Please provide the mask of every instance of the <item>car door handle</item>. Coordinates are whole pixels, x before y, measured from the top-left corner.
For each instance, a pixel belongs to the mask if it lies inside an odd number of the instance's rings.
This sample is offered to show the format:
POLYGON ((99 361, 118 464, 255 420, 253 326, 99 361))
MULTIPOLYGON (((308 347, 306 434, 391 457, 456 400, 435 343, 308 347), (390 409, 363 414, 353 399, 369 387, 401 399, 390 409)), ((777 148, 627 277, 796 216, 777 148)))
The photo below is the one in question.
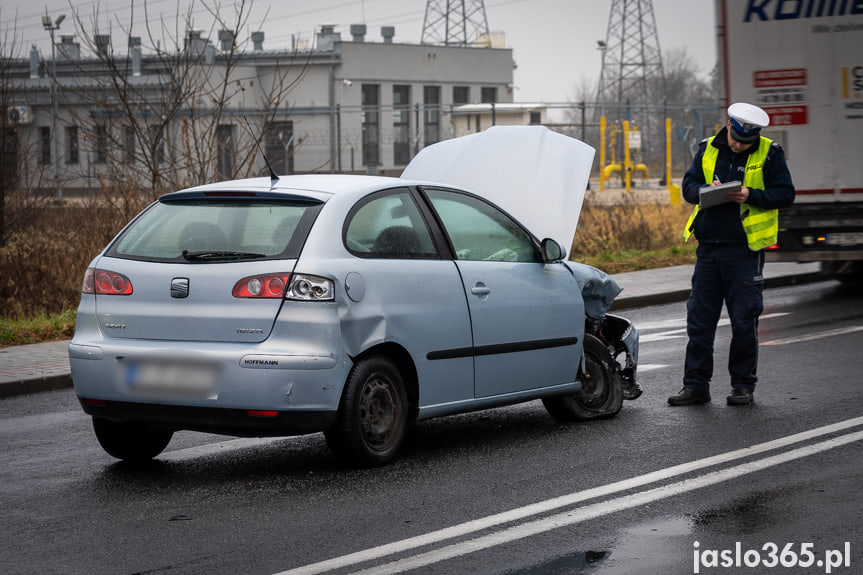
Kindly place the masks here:
POLYGON ((491 290, 482 282, 478 282, 472 289, 471 287, 471 293, 481 297, 487 297, 491 290))

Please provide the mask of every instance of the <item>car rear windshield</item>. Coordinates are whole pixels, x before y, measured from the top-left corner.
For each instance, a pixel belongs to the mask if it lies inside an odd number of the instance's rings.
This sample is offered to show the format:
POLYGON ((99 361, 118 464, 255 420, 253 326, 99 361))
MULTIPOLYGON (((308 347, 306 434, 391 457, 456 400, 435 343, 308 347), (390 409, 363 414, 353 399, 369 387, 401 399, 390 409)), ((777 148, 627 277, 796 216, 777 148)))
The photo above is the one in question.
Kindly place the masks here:
POLYGON ((157 202, 136 219, 116 240, 108 250, 108 255, 128 259, 187 262, 212 262, 263 259, 297 259, 306 235, 322 204, 291 201, 257 200, 253 201, 189 199, 157 202))

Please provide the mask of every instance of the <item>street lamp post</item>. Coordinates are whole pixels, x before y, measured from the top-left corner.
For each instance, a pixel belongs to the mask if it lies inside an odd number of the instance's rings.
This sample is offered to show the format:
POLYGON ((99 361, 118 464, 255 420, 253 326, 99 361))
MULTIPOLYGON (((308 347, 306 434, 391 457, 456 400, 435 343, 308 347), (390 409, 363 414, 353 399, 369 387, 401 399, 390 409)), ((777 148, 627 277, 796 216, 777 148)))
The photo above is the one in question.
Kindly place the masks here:
POLYGON ((55 179, 57 187, 57 200, 63 202, 63 195, 62 182, 60 176, 60 161, 59 138, 57 131, 57 126, 58 110, 56 88, 56 49, 54 32, 60 28, 60 25, 65 18, 65 14, 57 17, 56 21, 51 21, 53 20, 47 13, 42 18, 43 28, 49 32, 51 40, 52 62, 52 77, 50 87, 50 91, 53 111, 52 128, 52 135, 54 142, 54 151, 55 179))

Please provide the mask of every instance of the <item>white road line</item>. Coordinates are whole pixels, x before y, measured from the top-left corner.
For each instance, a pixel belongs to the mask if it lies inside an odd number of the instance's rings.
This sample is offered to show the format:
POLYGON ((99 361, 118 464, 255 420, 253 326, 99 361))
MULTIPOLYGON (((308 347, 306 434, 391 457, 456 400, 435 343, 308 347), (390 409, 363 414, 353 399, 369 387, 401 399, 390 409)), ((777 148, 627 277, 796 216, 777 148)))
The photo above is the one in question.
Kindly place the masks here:
POLYGON ((651 371, 664 368, 669 366, 666 364, 639 364, 637 367, 637 371, 639 374, 647 371, 651 371))
POLYGON ((686 337, 686 328, 681 328, 683 329, 672 330, 645 335, 639 334, 639 345, 652 342, 663 341, 670 339, 686 337))
MULTIPOLYGON (((647 329, 642 325, 636 325, 639 331, 639 344, 640 344, 676 338, 686 337, 685 319, 679 320, 668 320, 664 322, 655 322, 649 325, 654 327, 668 325, 675 325, 682 322, 684 327, 650 334, 642 333, 647 329)), ((790 314, 785 312, 767 314, 760 316, 759 320, 770 319, 790 314)), ((726 317, 719 320, 716 327, 722 327, 730 325, 730 320, 726 317)))
POLYGON ((770 346, 783 345, 806 342, 824 338, 848 334, 863 330, 863 326, 851 326, 849 327, 823 331, 795 337, 784 338, 762 342, 760 345, 770 346))
POLYGON ((386 575, 403 572, 476 552, 485 549, 632 508, 733 479, 791 461, 819 453, 851 443, 863 440, 863 430, 783 453, 687 479, 671 484, 586 506, 508 528, 502 531, 483 536, 358 572, 353 575, 386 575))
MULTIPOLYGON (((464 523, 422 535, 406 539, 278 573, 277 575, 312 575, 380 559, 394 554, 415 550, 425 546, 468 535, 511 522, 518 521, 597 498, 614 494, 703 469, 782 448, 829 434, 840 432, 863 424, 863 416, 745 448, 660 470, 607 485, 573 493, 464 523)), ((604 509, 616 503, 610 500, 597 505, 604 509)))
MULTIPOLYGON (((661 329, 676 331, 676 328, 685 328, 687 319, 683 317, 656 321, 652 321, 639 322, 636 326, 639 332, 661 329)), ((760 319, 768 319, 788 315, 793 312, 778 312, 760 316, 760 319)), ((728 325, 730 321, 726 318, 719 325, 728 325)))
POLYGON ((682 318, 677 318, 655 321, 649 321, 639 322, 636 326, 640 333, 643 331, 652 330, 676 328, 686 327, 686 317, 682 318))

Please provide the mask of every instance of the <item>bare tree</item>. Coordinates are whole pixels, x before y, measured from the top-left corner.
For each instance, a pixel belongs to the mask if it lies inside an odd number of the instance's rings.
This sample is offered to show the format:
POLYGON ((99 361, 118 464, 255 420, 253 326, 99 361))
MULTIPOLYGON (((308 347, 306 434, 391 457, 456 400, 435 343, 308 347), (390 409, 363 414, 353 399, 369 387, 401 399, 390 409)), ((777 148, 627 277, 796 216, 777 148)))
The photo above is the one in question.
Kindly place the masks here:
POLYGON ((36 157, 36 142, 22 138, 22 124, 28 122, 30 111, 25 107, 20 106, 19 89, 28 76, 28 71, 19 64, 21 47, 17 24, 17 16, 7 20, 0 7, 0 77, 0 247, 4 246, 13 232, 30 219, 34 210, 48 203, 50 198, 33 190, 40 188, 47 173, 47 163, 25 161, 25 159, 36 157), (25 181, 29 187, 23 188, 25 181))
POLYGON ((663 114, 672 119, 673 135, 672 133, 673 157, 680 159, 674 169, 686 169, 691 159, 691 151, 694 144, 707 135, 713 133, 717 117, 716 105, 719 97, 716 68, 711 71, 701 70, 689 52, 684 47, 668 51, 664 57, 665 67, 665 86, 663 102, 663 114))
POLYGON ((106 31, 97 4, 89 19, 73 9, 77 35, 96 58, 72 62, 77 67, 72 86, 65 93, 65 108, 82 111, 77 120, 101 168, 95 176, 113 186, 133 181, 144 190, 155 193, 221 179, 252 175, 258 164, 258 144, 272 122, 290 117, 286 95, 303 79, 308 65, 293 54, 285 59, 273 58, 261 66, 243 49, 249 42, 239 38, 248 25, 251 2, 242 1, 233 5, 234 13, 226 17, 219 4, 202 3, 214 18, 209 32, 193 29, 192 8, 172 23, 147 17, 143 35, 137 37, 131 16, 129 23, 113 22, 106 31), (114 25, 131 41, 127 51, 116 53, 107 40, 114 25), (248 115, 256 127, 254 139, 245 131, 243 117, 248 115), (221 50, 206 38, 217 32, 222 43, 221 50))
MULTIPOLYGON (((5 211, 7 193, 17 185, 17 166, 13 165, 16 157, 8 147, 17 145, 17 134, 15 128, 9 125, 9 118, 5 111, 9 108, 13 81, 11 74, 10 66, 13 56, 9 51, 10 45, 15 47, 15 27, 0 29, 0 112, 4 112, 0 116, 0 247, 5 244, 5 211)), ((0 21, 3 15, 2 9, 0 9, 0 21)))

